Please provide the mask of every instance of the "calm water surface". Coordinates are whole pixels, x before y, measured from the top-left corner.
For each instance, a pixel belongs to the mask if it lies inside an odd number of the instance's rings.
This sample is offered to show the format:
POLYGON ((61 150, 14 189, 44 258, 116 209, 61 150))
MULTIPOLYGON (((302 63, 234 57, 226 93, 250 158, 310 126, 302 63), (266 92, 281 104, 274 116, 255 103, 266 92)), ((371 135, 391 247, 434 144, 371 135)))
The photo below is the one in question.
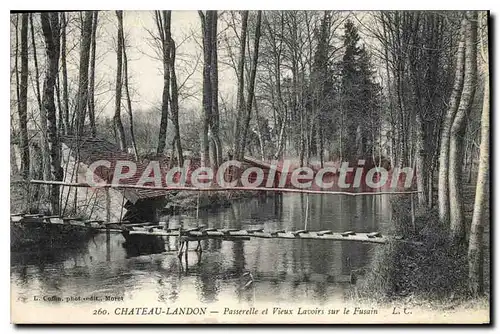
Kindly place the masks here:
MULTIPOLYGON (((81 296, 100 296, 109 295, 124 296, 125 300, 140 298, 149 298, 167 303, 209 303, 228 300, 244 304, 269 301, 291 303, 306 301, 320 304, 342 300, 345 291, 349 284, 349 274, 353 270, 365 267, 369 262, 377 245, 352 242, 274 239, 253 239, 245 241, 202 240, 203 253, 200 258, 194 250, 196 243, 190 242, 187 263, 184 257, 179 262, 176 249, 176 237, 163 238, 160 250, 146 250, 124 244, 125 240, 121 234, 98 234, 87 242, 68 248, 51 249, 43 252, 12 252, 11 267, 11 282, 18 296, 29 298, 34 295, 81 296), (253 278, 253 283, 248 283, 250 278, 249 272, 253 278)), ((233 204, 229 207, 215 210, 200 210, 198 221, 195 213, 181 216, 185 225, 196 226, 198 222, 210 227, 225 228, 249 228, 262 227, 266 230, 281 229, 290 230, 307 229, 313 231, 329 229, 335 232, 351 230, 362 232, 378 231, 390 221, 389 199, 384 196, 364 196, 352 197, 325 195, 308 195, 286 194, 281 197, 271 197, 247 199, 233 204)), ((173 225, 180 217, 172 217, 173 225)))

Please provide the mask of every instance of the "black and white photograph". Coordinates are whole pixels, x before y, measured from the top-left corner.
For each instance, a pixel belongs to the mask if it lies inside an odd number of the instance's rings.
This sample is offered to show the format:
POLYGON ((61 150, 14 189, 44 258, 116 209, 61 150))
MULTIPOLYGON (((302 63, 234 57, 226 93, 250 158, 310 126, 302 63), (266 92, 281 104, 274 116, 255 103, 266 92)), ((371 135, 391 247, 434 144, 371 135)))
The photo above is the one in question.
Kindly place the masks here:
POLYGON ((20 324, 490 324, 491 261, 490 246, 490 34, 491 18, 488 10, 215 10, 26 10, 10 10, 10 322, 20 324))

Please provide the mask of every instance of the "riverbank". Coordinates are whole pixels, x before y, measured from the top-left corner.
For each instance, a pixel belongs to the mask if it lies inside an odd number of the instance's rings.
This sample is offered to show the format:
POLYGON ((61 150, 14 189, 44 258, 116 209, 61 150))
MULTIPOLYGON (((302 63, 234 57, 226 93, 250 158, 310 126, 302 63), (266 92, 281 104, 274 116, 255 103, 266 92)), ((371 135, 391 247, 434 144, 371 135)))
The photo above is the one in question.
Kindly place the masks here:
POLYGON ((261 191, 246 191, 237 190, 233 191, 216 191, 206 192, 182 191, 171 193, 166 197, 166 204, 163 213, 171 213, 176 212, 176 213, 193 211, 199 209, 215 209, 228 206, 235 201, 241 200, 247 198, 273 196, 274 194, 261 191))
MULTIPOLYGON (((415 211, 415 224, 412 223, 410 198, 405 197, 398 197, 393 200, 392 207, 393 213, 391 227, 383 233, 403 236, 406 241, 417 241, 423 244, 394 241, 383 247, 377 248, 370 266, 366 271, 366 276, 362 277, 349 293, 351 299, 394 304, 435 307, 441 309, 452 309, 466 306, 488 308, 490 287, 489 274, 490 261, 489 232, 489 226, 485 226, 485 261, 484 265, 485 295, 477 300, 471 300, 467 284, 468 275, 467 252, 466 246, 459 249, 450 247, 448 240, 448 226, 444 226, 440 223, 436 209, 427 209, 415 211)), ((470 221, 472 216, 475 186, 465 186, 464 193, 466 220, 470 221)))
MULTIPOLYGON (((274 194, 261 191, 249 191, 236 190, 232 191, 215 191, 207 192, 181 191, 169 192, 166 197, 163 213, 168 214, 175 212, 186 212, 193 211, 197 209, 214 209, 228 206, 235 201, 247 198, 273 196, 274 194)), ((34 213, 41 212, 50 213, 49 204, 42 201, 36 203, 37 208, 29 210, 26 208, 27 204, 27 199, 28 189, 21 183, 11 182, 10 187, 10 209, 11 213, 28 212, 34 213)))

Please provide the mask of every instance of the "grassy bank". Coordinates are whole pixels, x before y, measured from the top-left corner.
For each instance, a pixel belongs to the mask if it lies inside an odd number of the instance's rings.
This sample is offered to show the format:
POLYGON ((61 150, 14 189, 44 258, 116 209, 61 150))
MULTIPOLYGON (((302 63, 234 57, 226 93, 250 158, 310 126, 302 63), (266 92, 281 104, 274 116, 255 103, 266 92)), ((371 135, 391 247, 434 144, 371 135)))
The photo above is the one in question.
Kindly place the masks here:
MULTIPOLYGON (((452 248, 448 241, 448 227, 440 223, 435 209, 427 209, 415 212, 415 222, 412 221, 410 199, 400 197, 393 200, 393 212, 391 225, 385 233, 400 236, 410 242, 393 241, 383 247, 376 247, 373 260, 364 277, 360 278, 357 284, 349 294, 352 299, 362 300, 383 303, 389 302, 394 303, 434 305, 447 308, 451 305, 462 305, 468 302, 469 298, 467 283, 468 270, 466 248, 452 248)), ((490 266, 487 259, 485 267, 490 266)), ((483 302, 487 305, 486 297, 483 302)), ((486 284, 488 291, 490 284, 486 284)))

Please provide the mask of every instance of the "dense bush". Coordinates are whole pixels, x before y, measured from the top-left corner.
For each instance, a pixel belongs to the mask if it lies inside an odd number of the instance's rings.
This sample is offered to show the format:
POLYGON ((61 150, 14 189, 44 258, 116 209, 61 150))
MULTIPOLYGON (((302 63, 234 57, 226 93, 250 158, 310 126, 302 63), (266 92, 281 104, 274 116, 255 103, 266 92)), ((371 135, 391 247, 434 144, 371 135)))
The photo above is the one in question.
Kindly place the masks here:
POLYGON ((365 276, 359 280, 357 285, 353 290, 353 297, 381 301, 392 301, 404 298, 412 298, 430 301, 448 301, 455 298, 467 297, 467 262, 465 250, 450 247, 448 241, 448 229, 439 222, 438 216, 435 210, 416 211, 413 224, 411 205, 409 198, 397 198, 393 203, 392 227, 384 233, 401 237, 403 240, 392 240, 386 246, 378 247, 371 264, 365 276))

